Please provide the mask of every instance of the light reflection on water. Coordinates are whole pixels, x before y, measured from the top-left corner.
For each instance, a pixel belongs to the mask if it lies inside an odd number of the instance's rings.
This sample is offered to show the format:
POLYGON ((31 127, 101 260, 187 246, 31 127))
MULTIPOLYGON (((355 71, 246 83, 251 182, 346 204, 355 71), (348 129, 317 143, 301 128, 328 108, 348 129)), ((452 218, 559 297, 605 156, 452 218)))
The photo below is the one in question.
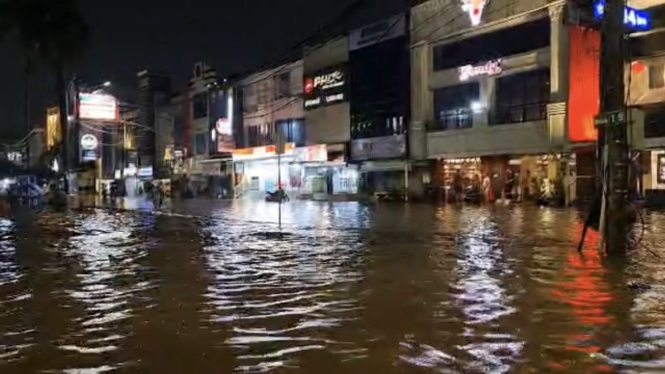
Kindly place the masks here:
MULTIPOLYGON (((355 203, 326 204, 298 202, 283 205, 280 231, 278 205, 264 203, 201 201, 179 203, 163 213, 92 211, 67 215, 47 213, 0 223, 0 374, 37 372, 60 373, 219 373, 223 372, 470 373, 558 372, 562 373, 625 372, 665 372, 665 264, 646 249, 637 250, 626 265, 609 262, 597 252, 597 236, 592 232, 582 255, 575 250, 582 226, 577 212, 530 207, 473 208, 388 205, 368 206, 355 203)), ((653 252, 665 254, 662 245, 665 221, 660 213, 649 213, 644 243, 653 252)))

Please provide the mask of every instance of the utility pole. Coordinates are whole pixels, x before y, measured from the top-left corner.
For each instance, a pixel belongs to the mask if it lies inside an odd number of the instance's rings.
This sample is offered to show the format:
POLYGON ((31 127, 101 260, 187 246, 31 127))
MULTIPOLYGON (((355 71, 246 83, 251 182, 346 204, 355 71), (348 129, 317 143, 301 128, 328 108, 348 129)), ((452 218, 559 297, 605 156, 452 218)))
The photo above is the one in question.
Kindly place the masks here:
POLYGON ((629 149, 627 133, 627 123, 624 82, 625 52, 625 39, 626 29, 624 25, 624 13, 625 5, 623 0, 606 0, 601 31, 600 76, 600 113, 596 120, 596 124, 599 128, 598 143, 603 145, 603 151, 599 152, 601 177, 603 186, 603 204, 606 208, 601 217, 601 236, 606 244, 607 254, 612 255, 622 255, 626 252, 630 224, 627 201, 629 149))

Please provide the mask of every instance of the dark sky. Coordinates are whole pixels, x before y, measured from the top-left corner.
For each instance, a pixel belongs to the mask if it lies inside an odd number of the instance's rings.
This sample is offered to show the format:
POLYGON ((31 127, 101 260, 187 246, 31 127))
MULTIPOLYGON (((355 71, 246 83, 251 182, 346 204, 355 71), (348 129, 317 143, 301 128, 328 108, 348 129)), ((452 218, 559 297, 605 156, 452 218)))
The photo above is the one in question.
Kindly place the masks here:
MULTIPOLYGON (((76 73, 92 84, 110 80, 114 83, 114 89, 126 92, 133 90, 136 72, 146 68, 173 74, 176 84, 184 82, 188 78, 194 62, 202 60, 215 67, 220 75, 242 71, 261 65, 286 50, 340 13, 352 0, 111 0, 83 0, 82 10, 92 29, 92 39, 83 62, 75 68, 76 73)), ((0 134, 20 123, 23 96, 24 78, 16 48, 11 42, 5 41, 0 44, 0 112, 0 134)), ((32 80, 32 101, 34 122, 41 118, 46 107, 54 98, 52 81, 44 70, 35 74, 32 80)), ((380 14, 387 15, 396 13, 405 0, 365 0, 367 4, 359 17, 366 19, 376 18, 380 14)))

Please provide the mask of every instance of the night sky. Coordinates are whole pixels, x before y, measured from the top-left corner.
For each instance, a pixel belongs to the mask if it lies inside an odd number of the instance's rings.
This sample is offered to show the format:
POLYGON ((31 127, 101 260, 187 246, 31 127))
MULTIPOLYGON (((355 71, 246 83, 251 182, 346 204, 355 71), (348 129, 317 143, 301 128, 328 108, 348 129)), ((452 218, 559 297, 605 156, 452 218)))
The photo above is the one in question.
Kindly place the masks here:
MULTIPOLYGON (((115 0, 109 1, 83 0, 82 10, 92 29, 91 41, 83 62, 73 70, 92 85, 110 79, 114 84, 114 89, 122 96, 128 95, 135 88, 135 73, 145 68, 173 74, 176 87, 188 79, 194 62, 202 60, 218 70, 218 76, 244 71, 268 62, 314 32, 321 25, 329 22, 354 0, 159 0, 115 0)), ((20 123, 24 82, 24 77, 16 48, 11 42, 5 41, 0 44, 0 116, 0 135, 20 123)), ((52 80, 45 71, 39 71, 32 78, 32 102, 33 122, 39 122, 48 104, 54 100, 52 80)), ((355 16, 367 20, 392 14, 403 8, 405 0, 363 0, 367 2, 355 16)))

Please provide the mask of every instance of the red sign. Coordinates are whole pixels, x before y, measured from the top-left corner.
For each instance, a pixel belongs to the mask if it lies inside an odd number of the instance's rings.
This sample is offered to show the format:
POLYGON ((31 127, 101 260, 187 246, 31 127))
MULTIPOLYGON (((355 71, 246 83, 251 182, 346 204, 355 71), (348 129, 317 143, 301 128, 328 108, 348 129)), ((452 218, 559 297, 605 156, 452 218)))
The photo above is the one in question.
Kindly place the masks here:
POLYGON ((314 83, 313 79, 309 78, 305 80, 305 82, 304 89, 306 94, 311 94, 314 88, 314 83))

